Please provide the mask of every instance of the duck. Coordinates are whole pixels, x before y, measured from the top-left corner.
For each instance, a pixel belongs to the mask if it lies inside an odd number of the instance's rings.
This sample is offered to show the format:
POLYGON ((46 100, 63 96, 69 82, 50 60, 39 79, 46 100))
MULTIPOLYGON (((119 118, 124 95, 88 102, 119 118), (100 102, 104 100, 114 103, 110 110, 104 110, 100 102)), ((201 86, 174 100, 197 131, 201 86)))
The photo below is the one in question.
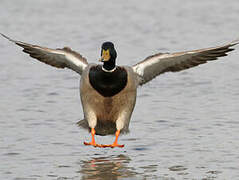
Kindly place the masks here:
POLYGON ((58 68, 67 68, 73 70, 81 76, 80 83, 80 97, 82 105, 84 117, 82 120, 77 123, 80 127, 87 129, 91 134, 91 142, 84 142, 84 145, 98 147, 102 148, 111 147, 111 148, 118 147, 122 148, 124 145, 118 143, 120 134, 128 133, 131 116, 135 106, 138 87, 144 85, 163 73, 170 72, 176 72, 184 70, 215 60, 219 57, 227 56, 229 52, 235 50, 232 47, 238 44, 239 40, 233 41, 224 45, 208 48, 172 53, 159 53, 151 55, 131 66, 120 66, 116 65, 117 52, 113 43, 109 41, 104 42, 101 47, 99 63, 88 63, 87 59, 77 52, 68 47, 54 49, 15 40, 1 33, 0 34, 5 38, 23 48, 23 52, 27 53, 31 57, 51 66, 58 68), (112 144, 98 144, 95 139, 95 135, 105 136, 105 135, 115 134, 115 139, 112 144))

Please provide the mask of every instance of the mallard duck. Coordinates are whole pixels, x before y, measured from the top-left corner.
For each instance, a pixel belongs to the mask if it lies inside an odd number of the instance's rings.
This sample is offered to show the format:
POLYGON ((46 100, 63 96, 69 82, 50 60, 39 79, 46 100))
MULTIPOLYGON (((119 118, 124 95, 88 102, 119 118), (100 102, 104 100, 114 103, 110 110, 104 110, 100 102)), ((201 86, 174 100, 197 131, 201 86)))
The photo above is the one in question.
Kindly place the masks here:
POLYGON ((1 35, 17 45, 23 47, 23 52, 27 53, 34 58, 49 65, 59 68, 68 68, 81 75, 80 90, 81 99, 84 115, 84 119, 77 123, 81 126, 88 129, 91 134, 92 138, 90 142, 84 142, 85 145, 91 145, 97 147, 124 147, 124 145, 118 144, 118 138, 121 133, 128 132, 129 123, 136 101, 137 88, 152 80, 157 76, 166 72, 175 72, 183 70, 203 64, 209 61, 215 60, 219 57, 228 55, 226 54, 233 50, 231 47, 239 43, 239 41, 234 41, 228 44, 211 48, 202 49, 175 53, 159 53, 148 57, 142 61, 132 66, 116 66, 117 53, 113 43, 111 42, 103 42, 101 49, 101 57, 99 60, 103 64, 88 64, 87 60, 80 54, 67 47, 60 49, 52 49, 36 45, 34 45, 14 40, 2 34, 1 35), (115 141, 111 144, 107 145, 103 144, 97 144, 95 140, 95 135, 107 135, 109 134, 115 134, 115 141))

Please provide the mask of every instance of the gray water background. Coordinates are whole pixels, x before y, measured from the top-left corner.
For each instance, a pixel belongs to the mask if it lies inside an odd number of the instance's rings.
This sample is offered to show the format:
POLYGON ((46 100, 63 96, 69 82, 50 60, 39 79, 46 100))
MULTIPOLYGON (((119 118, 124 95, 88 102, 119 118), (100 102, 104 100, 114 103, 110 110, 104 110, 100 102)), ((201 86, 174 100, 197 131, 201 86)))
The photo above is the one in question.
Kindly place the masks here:
MULTIPOLYGON (((20 48, 1 37, 0 42, 0 180, 12 180, 89 179, 156 179, 168 180, 181 179, 217 179, 234 180, 239 179, 239 114, 238 110, 239 100, 239 47, 228 56, 216 61, 182 72, 164 74, 142 87, 138 89, 137 103, 130 124, 130 134, 120 137, 120 143, 125 144, 125 149, 102 149, 84 146, 82 142, 90 140, 90 134, 86 131, 77 127, 75 123, 83 118, 79 94, 79 75, 70 70, 61 70, 42 64, 22 53, 20 48)), ((54 48, 60 48, 67 46, 80 52, 91 62, 95 62, 99 59, 101 42, 109 40, 115 43, 118 54, 117 63, 121 65, 132 65, 148 56, 158 52, 171 52, 189 50, 220 45, 233 40, 239 38, 239 0, 213 0, 209 1, 177 0, 158 1, 154 0, 141 1, 133 0, 112 1, 106 0, 89 1, 77 0, 62 1, 58 0, 0 0, 0 32, 22 41, 54 48)), ((114 141, 114 136, 96 137, 98 143, 110 143, 114 141)))

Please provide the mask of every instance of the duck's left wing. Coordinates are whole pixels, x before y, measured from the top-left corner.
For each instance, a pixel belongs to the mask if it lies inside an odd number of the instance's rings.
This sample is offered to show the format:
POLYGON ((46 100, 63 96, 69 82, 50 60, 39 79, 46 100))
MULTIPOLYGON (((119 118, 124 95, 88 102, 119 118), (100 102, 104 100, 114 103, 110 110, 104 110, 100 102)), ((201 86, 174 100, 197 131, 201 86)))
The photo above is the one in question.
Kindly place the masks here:
POLYGON ((162 53, 156 54, 152 56, 147 57, 146 59, 138 63, 132 67, 135 73, 138 75, 139 79, 139 85, 142 85, 148 82, 157 76, 165 72, 175 72, 190 68, 198 65, 206 63, 208 61, 216 60, 219 57, 223 56, 227 56, 227 53, 235 49, 231 48, 231 47, 239 43, 239 40, 237 40, 225 45, 211 48, 208 48, 190 51, 174 53, 162 53))
POLYGON ((42 62, 55 67, 60 68, 64 68, 66 67, 80 74, 82 74, 83 70, 87 67, 88 64, 86 58, 85 58, 80 54, 74 51, 67 47, 65 47, 61 49, 52 49, 35 45, 30 44, 19 41, 14 40, 1 33, 0 34, 5 38, 23 48, 23 52, 27 53, 32 57, 42 62))

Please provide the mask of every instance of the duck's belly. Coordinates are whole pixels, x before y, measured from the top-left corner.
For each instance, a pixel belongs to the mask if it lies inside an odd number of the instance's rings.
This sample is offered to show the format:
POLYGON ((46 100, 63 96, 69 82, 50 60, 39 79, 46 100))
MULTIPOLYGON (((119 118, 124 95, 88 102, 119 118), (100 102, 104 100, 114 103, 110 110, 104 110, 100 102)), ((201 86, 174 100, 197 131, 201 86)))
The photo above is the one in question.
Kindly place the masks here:
POLYGON ((130 91, 124 90, 123 90, 119 93, 111 97, 104 97, 95 91, 87 91, 89 92, 82 90, 81 93, 81 99, 83 107, 84 113, 85 114, 91 111, 93 111, 97 118, 97 121, 105 122, 108 121, 115 122, 119 117, 121 113, 130 113, 129 117, 130 116, 132 111, 133 111, 135 105, 136 95, 136 89, 130 91))

